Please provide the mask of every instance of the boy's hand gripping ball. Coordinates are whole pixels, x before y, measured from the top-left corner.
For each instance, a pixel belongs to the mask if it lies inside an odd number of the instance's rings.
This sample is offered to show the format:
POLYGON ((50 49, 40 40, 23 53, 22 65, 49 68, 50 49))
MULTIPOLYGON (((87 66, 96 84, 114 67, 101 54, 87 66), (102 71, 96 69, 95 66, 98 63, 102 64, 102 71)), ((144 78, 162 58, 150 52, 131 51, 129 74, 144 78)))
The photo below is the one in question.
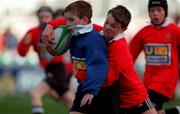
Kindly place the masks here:
POLYGON ((54 39, 54 41, 55 43, 49 46, 46 46, 46 49, 51 55, 56 56, 64 54, 65 52, 69 50, 71 43, 71 38, 72 36, 69 29, 68 30, 67 26, 63 25, 58 27, 54 30, 54 36, 55 34, 54 39))

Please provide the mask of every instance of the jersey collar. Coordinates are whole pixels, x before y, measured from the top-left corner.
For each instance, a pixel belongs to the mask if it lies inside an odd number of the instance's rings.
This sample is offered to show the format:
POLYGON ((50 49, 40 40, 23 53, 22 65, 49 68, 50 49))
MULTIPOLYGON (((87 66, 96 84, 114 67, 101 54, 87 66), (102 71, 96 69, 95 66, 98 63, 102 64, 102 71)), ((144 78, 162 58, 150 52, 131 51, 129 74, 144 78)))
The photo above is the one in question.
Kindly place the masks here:
POLYGON ((85 25, 77 25, 72 28, 72 34, 76 36, 79 36, 77 35, 82 34, 90 32, 93 30, 93 26, 91 22, 89 24, 85 25))
MULTIPOLYGON (((170 21, 166 19, 165 19, 163 24, 162 25, 157 28, 160 28, 167 27, 170 23, 170 21)), ((154 26, 150 21, 149 23, 153 26, 154 26)))
MULTIPOLYGON (((115 37, 110 40, 106 41, 109 43, 114 42, 112 41, 116 41, 125 37, 125 34, 123 33, 121 33, 119 34, 115 37)), ((103 36, 103 31, 98 32, 103 36)), ((106 39, 106 38, 105 37, 105 39, 106 39)))

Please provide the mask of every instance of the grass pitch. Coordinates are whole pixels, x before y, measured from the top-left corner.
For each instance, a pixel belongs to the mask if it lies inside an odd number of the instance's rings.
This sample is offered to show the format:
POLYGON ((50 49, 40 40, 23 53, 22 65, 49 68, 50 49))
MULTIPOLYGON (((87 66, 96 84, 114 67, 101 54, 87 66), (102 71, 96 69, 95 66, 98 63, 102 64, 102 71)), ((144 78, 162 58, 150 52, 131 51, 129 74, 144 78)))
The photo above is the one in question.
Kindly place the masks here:
MULTIPOLYGON (((30 103, 31 105, 30 98, 27 96, 7 96, 9 97, 5 96, 7 97, 0 97, 0 114, 31 114, 31 107, 30 103)), ((45 114, 68 114, 68 111, 62 103, 55 102, 55 101, 48 97, 44 97, 43 102, 44 104, 45 114)), ((164 105, 165 108, 170 108, 177 105, 180 105, 180 98, 177 98, 173 101, 169 102, 164 105)))
MULTIPOLYGON (((7 97, 0 97, 0 114, 31 114, 31 105, 30 98, 26 96, 9 96, 7 97)), ((55 102, 55 101, 48 97, 45 97, 43 100, 45 112, 45 114, 68 114, 68 110, 66 109, 62 103, 55 102)))

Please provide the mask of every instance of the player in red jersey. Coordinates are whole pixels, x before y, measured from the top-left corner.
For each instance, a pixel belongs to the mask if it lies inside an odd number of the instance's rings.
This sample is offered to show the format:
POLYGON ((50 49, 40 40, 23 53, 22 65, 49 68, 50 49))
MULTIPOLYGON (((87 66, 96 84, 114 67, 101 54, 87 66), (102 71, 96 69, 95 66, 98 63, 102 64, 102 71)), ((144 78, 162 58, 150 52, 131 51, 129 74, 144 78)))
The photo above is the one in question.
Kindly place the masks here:
POLYGON ((38 54, 40 62, 40 66, 45 69, 46 74, 46 78, 37 85, 31 92, 32 112, 34 114, 42 114, 44 113, 42 101, 42 97, 47 93, 56 100, 58 101, 62 98, 67 108, 70 108, 72 104, 74 96, 72 91, 69 88, 69 84, 67 79, 72 73, 72 66, 70 60, 67 59, 68 56, 64 57, 63 55, 61 56, 54 57, 49 54, 45 49, 42 43, 40 43, 40 36, 45 24, 46 23, 53 18, 53 13, 50 7, 43 6, 37 11, 37 15, 39 20, 39 24, 38 26, 33 28, 28 31, 20 42, 18 46, 18 51, 21 56, 25 56, 29 50, 30 46, 33 46, 34 50, 38 54))
POLYGON ((109 69, 109 73, 107 77, 107 79, 104 85, 105 86, 106 86, 113 83, 115 81, 113 80, 118 80, 119 84, 119 96, 120 102, 119 109, 119 114, 157 114, 156 110, 155 109, 148 98, 148 95, 146 90, 144 86, 139 77, 134 69, 133 64, 132 58, 130 54, 126 40, 123 32, 126 30, 131 19, 131 15, 128 9, 121 5, 118 5, 108 11, 108 14, 104 24, 103 33, 104 38, 107 40, 108 46, 108 53, 109 69), (112 70, 115 75, 112 75, 112 70))
POLYGON ((163 104, 171 99, 172 99, 176 86, 178 79, 178 46, 180 46, 180 31, 178 27, 174 24, 171 23, 167 21, 166 17, 168 16, 168 5, 166 0, 149 0, 148 8, 149 14, 151 21, 150 25, 147 26, 140 30, 134 37, 130 43, 130 51, 133 57, 134 63, 138 56, 141 51, 144 51, 146 60, 144 78, 144 84, 147 89, 150 96, 151 101, 154 103, 155 107, 159 112, 161 114, 180 114, 180 108, 178 107, 166 110, 162 110, 162 108, 163 104))

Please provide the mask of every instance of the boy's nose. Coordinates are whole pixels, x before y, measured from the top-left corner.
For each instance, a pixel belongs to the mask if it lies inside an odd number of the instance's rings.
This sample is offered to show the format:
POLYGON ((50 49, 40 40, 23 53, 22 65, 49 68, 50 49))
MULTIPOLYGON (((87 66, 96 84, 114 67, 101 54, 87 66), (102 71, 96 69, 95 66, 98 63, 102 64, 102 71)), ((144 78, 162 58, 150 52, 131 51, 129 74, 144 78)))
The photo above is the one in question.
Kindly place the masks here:
POLYGON ((106 30, 110 30, 111 26, 110 28, 110 25, 107 25, 105 26, 106 30))

